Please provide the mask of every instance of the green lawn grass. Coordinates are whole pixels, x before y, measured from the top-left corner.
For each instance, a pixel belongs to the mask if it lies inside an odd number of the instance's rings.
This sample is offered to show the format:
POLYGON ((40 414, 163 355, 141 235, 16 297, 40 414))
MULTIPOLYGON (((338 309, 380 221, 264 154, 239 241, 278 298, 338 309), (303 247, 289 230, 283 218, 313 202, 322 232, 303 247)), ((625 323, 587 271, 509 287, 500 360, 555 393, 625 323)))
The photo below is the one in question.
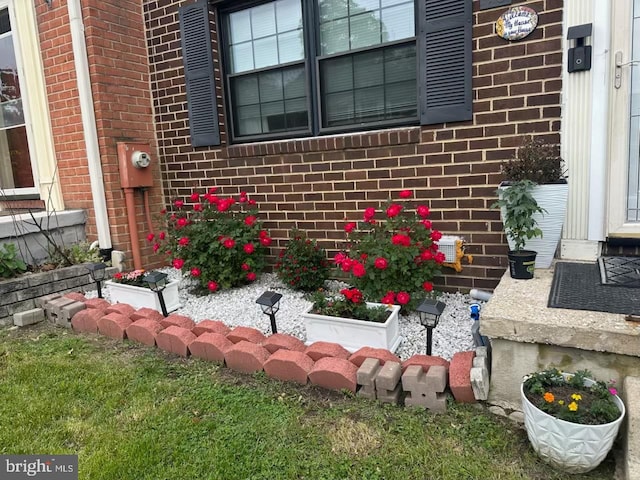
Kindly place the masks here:
POLYGON ((449 404, 447 414, 436 415, 423 410, 384 405, 307 385, 303 387, 271 380, 263 374, 246 376, 204 361, 177 358, 156 350, 96 336, 82 335, 45 325, 19 330, 0 329, 0 454, 79 454, 79 478, 112 480, 171 479, 443 479, 613 479, 615 464, 610 458, 593 473, 582 477, 563 475, 541 463, 530 448, 524 431, 487 412, 484 406, 449 404))

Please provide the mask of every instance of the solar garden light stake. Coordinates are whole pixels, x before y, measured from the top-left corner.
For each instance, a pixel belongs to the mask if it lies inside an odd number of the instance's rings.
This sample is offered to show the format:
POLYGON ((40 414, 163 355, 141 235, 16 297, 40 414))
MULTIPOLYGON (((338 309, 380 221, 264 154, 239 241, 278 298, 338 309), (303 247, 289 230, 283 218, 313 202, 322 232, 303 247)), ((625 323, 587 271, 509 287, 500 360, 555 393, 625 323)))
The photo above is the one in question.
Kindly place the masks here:
POLYGON ((437 327, 440 317, 447 305, 443 302, 431 299, 425 299, 417 308, 420 318, 420 322, 426 329, 427 333, 426 354, 431 356, 432 348, 432 335, 433 329, 437 327))
POLYGON ((103 298, 102 291, 101 282, 105 279, 106 275, 106 264, 101 262, 97 263, 91 263, 86 265, 86 269, 87 269, 92 280, 96 283, 98 298, 103 298))
POLYGON ((271 329, 273 334, 277 333, 277 328, 275 319, 275 315, 279 309, 279 302, 282 297, 282 295, 276 292, 266 291, 255 302, 260 305, 263 313, 270 317, 271 329))
POLYGON ((167 318, 168 314, 162 291, 166 288, 167 284, 167 280, 168 274, 157 271, 153 271, 145 274, 144 280, 148 285, 150 289, 157 294, 158 298, 161 308, 163 316, 167 318))

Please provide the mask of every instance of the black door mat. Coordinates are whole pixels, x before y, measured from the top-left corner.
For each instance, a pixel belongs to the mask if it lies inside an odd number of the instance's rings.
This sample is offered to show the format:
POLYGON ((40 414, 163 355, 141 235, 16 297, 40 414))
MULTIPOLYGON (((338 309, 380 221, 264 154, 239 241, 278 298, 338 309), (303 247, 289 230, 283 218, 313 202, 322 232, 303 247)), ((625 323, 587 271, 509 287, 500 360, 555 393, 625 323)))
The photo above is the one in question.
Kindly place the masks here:
POLYGON ((607 256, 598 258, 598 264, 600 269, 601 283, 608 285, 614 285, 630 287, 640 287, 640 257, 631 257, 607 256))
POLYGON ((556 262, 548 304, 549 308, 560 308, 640 315, 640 289, 635 289, 609 285, 602 285, 598 264, 563 262, 556 262))

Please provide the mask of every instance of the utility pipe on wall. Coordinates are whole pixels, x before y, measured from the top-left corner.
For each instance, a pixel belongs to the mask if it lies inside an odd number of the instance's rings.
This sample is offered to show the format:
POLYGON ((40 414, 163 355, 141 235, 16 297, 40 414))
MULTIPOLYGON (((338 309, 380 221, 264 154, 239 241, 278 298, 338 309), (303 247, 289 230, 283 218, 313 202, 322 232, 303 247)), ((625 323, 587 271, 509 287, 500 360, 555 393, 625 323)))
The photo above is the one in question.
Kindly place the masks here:
POLYGON ((96 124, 88 62, 81 6, 80 0, 68 0, 67 4, 69 16, 74 59, 84 136, 86 147, 92 197, 99 243, 101 251, 111 250, 112 245, 106 204, 106 200, 96 124))
POLYGON ((128 213, 127 215, 130 234, 133 261, 135 270, 139 270, 142 269, 142 265, 138 232, 137 228, 135 204, 134 188, 124 188, 126 209, 128 213))

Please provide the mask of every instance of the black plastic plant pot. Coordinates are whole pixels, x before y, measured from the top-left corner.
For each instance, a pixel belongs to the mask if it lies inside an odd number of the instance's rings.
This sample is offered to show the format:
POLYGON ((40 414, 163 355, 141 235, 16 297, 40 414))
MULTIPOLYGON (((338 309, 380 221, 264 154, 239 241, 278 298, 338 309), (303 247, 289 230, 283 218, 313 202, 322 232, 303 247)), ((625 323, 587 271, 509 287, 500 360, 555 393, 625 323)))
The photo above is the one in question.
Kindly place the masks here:
POLYGON ((525 250, 515 251, 513 250, 508 253, 509 268, 511 277, 515 279, 532 279, 534 275, 535 263, 537 252, 529 250, 525 250))

